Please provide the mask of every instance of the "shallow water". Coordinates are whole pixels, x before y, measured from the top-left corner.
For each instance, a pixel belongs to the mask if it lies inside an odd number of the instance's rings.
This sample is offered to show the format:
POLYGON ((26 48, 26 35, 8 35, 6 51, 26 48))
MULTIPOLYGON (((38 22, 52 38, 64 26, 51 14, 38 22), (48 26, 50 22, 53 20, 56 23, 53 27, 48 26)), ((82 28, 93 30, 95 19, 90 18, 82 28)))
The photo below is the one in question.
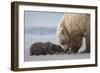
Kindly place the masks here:
POLYGON ((83 54, 77 53, 79 54, 69 54, 71 55, 65 54, 61 54, 47 55, 43 55, 35 56, 37 55, 31 56, 27 56, 25 60, 26 61, 42 61, 55 60, 66 60, 79 59, 89 59, 90 58, 90 54, 85 54, 87 53, 83 54))

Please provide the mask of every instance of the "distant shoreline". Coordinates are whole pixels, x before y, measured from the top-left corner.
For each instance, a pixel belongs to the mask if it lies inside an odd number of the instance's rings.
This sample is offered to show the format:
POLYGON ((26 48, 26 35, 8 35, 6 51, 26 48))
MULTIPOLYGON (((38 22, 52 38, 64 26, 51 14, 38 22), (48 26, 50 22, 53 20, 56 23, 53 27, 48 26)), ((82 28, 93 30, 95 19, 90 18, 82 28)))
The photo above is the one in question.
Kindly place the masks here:
POLYGON ((24 34, 28 34, 41 35, 49 35, 53 34, 51 35, 56 34, 56 28, 58 27, 28 27, 26 28, 25 28, 24 32, 26 33, 24 34))

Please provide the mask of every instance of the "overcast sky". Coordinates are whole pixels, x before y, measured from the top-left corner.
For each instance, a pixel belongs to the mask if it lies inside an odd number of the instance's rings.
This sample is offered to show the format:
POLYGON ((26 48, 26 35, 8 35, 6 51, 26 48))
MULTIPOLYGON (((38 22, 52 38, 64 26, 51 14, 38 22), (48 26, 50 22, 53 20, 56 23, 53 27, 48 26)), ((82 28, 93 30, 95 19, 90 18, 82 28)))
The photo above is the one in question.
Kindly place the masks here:
POLYGON ((37 26, 41 26, 46 27, 44 26, 49 27, 47 26, 51 27, 54 26, 52 27, 57 26, 57 24, 60 20, 63 15, 63 13, 59 13, 49 12, 43 12, 29 11, 25 11, 24 14, 25 18, 24 16, 25 20, 24 24, 25 22, 25 27, 32 27, 37 26))

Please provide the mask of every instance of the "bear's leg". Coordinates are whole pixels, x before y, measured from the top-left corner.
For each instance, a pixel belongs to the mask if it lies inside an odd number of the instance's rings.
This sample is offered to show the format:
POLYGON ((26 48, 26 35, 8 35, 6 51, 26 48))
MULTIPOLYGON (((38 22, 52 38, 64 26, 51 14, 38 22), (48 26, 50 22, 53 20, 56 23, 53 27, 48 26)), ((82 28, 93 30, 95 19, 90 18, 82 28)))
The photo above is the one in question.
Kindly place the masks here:
POLYGON ((78 53, 79 50, 82 44, 82 37, 80 37, 82 36, 78 37, 77 36, 76 41, 71 42, 75 44, 73 45, 72 46, 72 52, 74 53, 78 53))
POLYGON ((86 52, 89 53, 90 53, 90 36, 87 36, 86 39, 86 52))
POLYGON ((78 30, 77 32, 73 32, 71 35, 71 41, 70 45, 72 52, 73 53, 77 53, 82 44, 82 35, 78 30))
POLYGON ((77 53, 78 53, 79 48, 71 48, 73 49, 72 52, 76 54, 77 53))

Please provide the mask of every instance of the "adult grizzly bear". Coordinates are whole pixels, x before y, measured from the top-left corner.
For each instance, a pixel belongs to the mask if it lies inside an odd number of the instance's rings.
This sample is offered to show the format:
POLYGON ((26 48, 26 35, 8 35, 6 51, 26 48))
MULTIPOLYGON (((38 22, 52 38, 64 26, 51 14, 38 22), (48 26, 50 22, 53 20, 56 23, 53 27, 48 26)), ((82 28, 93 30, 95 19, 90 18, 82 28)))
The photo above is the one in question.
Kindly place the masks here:
POLYGON ((86 49, 82 52, 86 52, 89 53, 90 51, 90 15, 88 14, 84 14, 80 13, 82 14, 76 13, 64 13, 64 15, 60 21, 57 28, 57 34, 58 40, 60 43, 60 44, 65 51, 71 53, 72 52, 73 53, 77 53, 79 49, 81 46, 82 42, 82 38, 85 37, 86 41, 86 49))

